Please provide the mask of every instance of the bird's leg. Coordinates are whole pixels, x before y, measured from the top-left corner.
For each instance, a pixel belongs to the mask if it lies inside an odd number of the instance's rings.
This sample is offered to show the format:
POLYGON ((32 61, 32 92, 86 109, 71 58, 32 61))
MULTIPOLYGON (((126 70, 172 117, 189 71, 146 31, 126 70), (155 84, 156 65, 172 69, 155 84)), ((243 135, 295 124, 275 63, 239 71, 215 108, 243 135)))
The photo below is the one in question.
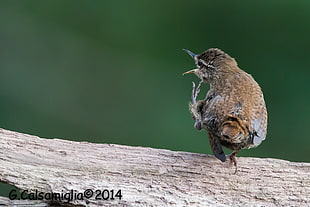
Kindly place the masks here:
POLYGON ((192 90, 191 103, 189 104, 189 108, 193 118, 195 121, 194 127, 199 130, 203 129, 202 128, 202 121, 201 123, 202 117, 202 110, 204 103, 204 101, 198 101, 197 103, 197 98, 200 91, 200 88, 203 81, 202 81, 198 84, 197 89, 194 82, 192 82, 193 85, 192 90))
POLYGON ((196 83, 192 82, 192 89, 191 102, 193 105, 197 103, 196 102, 197 97, 195 84, 196 83))
POLYGON ((196 83, 192 82, 193 86, 192 91, 192 97, 191 95, 192 100, 192 104, 196 104, 197 97, 200 91, 201 84, 204 82, 201 80, 198 85, 196 89, 195 84, 196 83))
POLYGON ((231 163, 233 163, 235 167, 235 175, 237 172, 237 161, 236 156, 239 151, 235 151, 233 152, 229 155, 229 156, 231 163))

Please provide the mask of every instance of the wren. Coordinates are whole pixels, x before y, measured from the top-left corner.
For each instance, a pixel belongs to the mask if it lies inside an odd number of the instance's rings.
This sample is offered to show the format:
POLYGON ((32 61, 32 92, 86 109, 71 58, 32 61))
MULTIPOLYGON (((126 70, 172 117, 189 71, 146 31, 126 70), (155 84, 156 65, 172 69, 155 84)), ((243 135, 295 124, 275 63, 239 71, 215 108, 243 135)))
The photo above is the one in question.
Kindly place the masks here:
POLYGON ((197 68, 183 73, 184 74, 194 73, 201 80, 196 88, 193 81, 191 101, 189 105, 189 109, 195 122, 194 127, 199 130, 204 129, 208 132, 208 136, 212 150, 216 158, 225 163, 226 157, 221 146, 224 146, 233 151, 229 156, 237 171, 237 164, 236 155, 241 149, 257 147, 265 139, 267 131, 267 112, 262 90, 258 84, 251 75, 240 69, 236 61, 226 53, 219 49, 215 48, 211 48, 202 53, 197 55, 188 50, 184 49, 194 60, 197 68), (197 101, 197 97, 200 91, 200 88, 203 83, 208 83, 210 88, 206 95, 205 99, 197 101))

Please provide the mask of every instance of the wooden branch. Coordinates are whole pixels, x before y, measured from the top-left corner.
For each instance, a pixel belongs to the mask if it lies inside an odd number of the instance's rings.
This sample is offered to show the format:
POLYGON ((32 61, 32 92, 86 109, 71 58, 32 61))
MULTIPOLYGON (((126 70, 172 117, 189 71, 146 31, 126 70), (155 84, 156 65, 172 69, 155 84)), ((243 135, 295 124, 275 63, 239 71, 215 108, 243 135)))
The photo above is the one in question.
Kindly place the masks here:
POLYGON ((44 196, 54 193, 64 194, 71 191, 83 196, 84 200, 74 199, 61 199, 57 201, 41 200, 18 200, 10 200, 4 197, 0 197, 0 205, 27 203, 51 205, 65 204, 69 206, 79 205, 84 206, 214 206, 310 206, 310 163, 297 163, 276 159, 267 159, 238 157, 238 173, 234 174, 235 169, 228 163, 222 163, 213 156, 201 154, 140 147, 134 147, 109 144, 97 144, 85 142, 78 142, 56 139, 45 139, 25 134, 0 129, 0 181, 13 185, 22 190, 28 190, 28 195, 34 196, 40 192, 44 193, 44 196), (95 200, 96 190, 104 191, 105 200, 98 196, 102 200, 95 200), (83 194, 86 189, 91 189, 94 195, 90 198, 83 194), (116 195, 118 191, 121 199, 116 195), (113 194, 114 200, 110 200, 113 194))

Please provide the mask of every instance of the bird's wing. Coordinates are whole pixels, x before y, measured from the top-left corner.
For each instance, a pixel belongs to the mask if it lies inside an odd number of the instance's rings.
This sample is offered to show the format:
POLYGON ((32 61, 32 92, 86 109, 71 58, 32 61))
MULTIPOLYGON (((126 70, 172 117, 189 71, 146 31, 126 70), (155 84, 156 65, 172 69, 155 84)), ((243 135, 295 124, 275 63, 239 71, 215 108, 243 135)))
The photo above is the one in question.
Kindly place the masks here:
MULTIPOLYGON (((244 138, 248 136, 247 127, 248 122, 246 121, 245 116, 246 111, 243 106, 242 102, 238 101, 233 105, 230 104, 233 102, 221 97, 222 96, 217 96, 210 102, 210 109, 212 112, 215 111, 213 119, 217 120, 214 123, 213 129, 219 137, 229 142, 237 143, 241 143, 244 138)), ((209 122, 209 128, 211 124, 213 122, 209 122)))

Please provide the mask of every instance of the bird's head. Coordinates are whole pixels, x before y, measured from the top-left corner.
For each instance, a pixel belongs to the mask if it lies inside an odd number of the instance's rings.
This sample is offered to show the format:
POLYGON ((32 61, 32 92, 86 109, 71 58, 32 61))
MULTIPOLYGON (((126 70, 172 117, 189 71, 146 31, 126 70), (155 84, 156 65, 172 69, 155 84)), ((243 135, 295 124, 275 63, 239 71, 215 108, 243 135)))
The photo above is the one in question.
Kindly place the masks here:
POLYGON ((205 82, 210 83, 221 79, 225 79, 226 77, 239 71, 240 71, 234 58, 231 57, 227 54, 221 50, 216 48, 211 48, 207 50, 200 54, 196 54, 186 49, 182 49, 185 51, 193 58, 197 67, 198 68, 183 73, 183 75, 187 74, 192 73, 196 74, 199 78, 205 82))

